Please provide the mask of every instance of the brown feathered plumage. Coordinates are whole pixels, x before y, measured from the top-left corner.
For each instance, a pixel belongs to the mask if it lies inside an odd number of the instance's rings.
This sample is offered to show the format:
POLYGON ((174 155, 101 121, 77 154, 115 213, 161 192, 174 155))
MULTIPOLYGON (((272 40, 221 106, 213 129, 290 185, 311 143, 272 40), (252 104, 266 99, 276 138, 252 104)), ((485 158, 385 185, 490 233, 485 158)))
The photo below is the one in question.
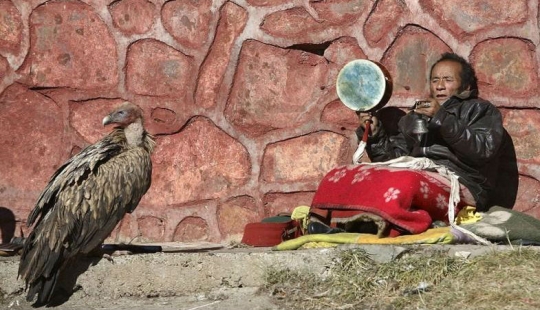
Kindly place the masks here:
POLYGON ((152 166, 150 156, 155 144, 154 139, 144 130, 141 110, 133 104, 125 102, 103 119, 103 125, 116 124, 115 130, 96 143, 87 147, 70 159, 56 171, 43 191, 28 218, 27 225, 35 224, 24 245, 19 268, 19 276, 25 280, 28 291, 27 300, 31 302, 38 293, 36 305, 43 305, 49 303, 60 272, 70 260, 80 253, 87 254, 98 246, 107 238, 124 215, 133 211, 150 186, 152 166))

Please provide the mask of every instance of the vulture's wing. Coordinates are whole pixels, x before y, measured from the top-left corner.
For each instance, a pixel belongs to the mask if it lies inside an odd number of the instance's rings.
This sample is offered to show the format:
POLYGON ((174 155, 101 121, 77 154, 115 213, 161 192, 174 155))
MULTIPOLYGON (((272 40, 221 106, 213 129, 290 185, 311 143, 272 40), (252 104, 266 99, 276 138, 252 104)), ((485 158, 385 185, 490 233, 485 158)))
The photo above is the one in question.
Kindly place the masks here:
POLYGON ((77 203, 80 208, 67 215, 75 217, 75 221, 79 226, 74 227, 73 240, 70 246, 76 251, 86 253, 91 251, 106 239, 126 213, 133 211, 150 186, 151 178, 151 162, 149 153, 142 148, 132 148, 112 158, 98 168, 96 173, 91 175, 78 187, 72 187, 61 194, 67 197, 75 196, 83 198, 77 203))
POLYGON ((121 144, 115 143, 112 135, 108 135, 96 143, 87 147, 64 163, 51 177, 48 184, 42 192, 34 208, 29 215, 27 221, 27 225, 30 226, 40 217, 39 222, 50 210, 55 204, 57 198, 57 194, 68 186, 72 186, 95 170, 98 165, 121 152, 123 148, 121 144))

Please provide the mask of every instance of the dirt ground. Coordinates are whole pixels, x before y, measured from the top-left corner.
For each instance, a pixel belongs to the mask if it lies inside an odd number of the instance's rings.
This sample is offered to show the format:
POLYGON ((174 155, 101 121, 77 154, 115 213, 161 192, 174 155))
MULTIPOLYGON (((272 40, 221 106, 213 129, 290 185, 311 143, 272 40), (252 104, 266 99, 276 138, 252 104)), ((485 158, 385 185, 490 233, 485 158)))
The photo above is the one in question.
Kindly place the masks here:
MULTIPOLYGON (((187 296, 157 297, 126 297, 115 299, 104 298, 104 299, 86 297, 82 294, 76 294, 72 295, 69 301, 61 305, 52 308, 62 310, 96 310, 100 309, 115 310, 129 310, 136 309, 159 310, 167 310, 216 309, 260 310, 268 310, 281 309, 279 306, 273 303, 271 296, 265 295, 261 295, 258 288, 238 288, 236 289, 228 289, 218 290, 207 293, 200 293, 187 296)), ((25 301, 23 296, 19 296, 14 298, 8 298, 0 307, 6 307, 1 309, 26 310, 34 309, 29 302, 25 301)))

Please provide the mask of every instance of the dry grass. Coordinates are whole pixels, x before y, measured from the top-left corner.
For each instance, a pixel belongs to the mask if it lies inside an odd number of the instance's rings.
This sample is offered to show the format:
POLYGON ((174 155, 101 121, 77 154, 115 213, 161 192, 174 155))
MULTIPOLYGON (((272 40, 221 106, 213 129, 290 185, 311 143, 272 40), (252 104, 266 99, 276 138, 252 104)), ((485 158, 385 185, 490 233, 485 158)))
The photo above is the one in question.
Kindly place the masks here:
POLYGON ((516 248, 510 251, 495 252, 470 259, 448 257, 447 253, 437 252, 427 256, 413 253, 388 263, 379 264, 370 259, 366 253, 360 250, 351 250, 343 251, 325 276, 287 270, 269 269, 266 274, 266 289, 287 309, 443 309, 540 309, 540 252, 526 248, 516 248))

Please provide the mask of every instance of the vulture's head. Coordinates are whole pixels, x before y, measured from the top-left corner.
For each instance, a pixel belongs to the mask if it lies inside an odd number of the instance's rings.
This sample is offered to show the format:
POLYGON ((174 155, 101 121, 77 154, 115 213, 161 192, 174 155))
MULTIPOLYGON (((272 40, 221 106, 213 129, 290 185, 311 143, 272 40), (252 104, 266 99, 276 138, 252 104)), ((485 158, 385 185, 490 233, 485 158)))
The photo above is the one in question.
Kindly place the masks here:
POLYGON ((104 118, 102 122, 104 126, 111 124, 115 124, 119 127, 124 128, 133 123, 138 122, 142 122, 142 110, 137 106, 129 102, 125 102, 120 105, 108 115, 104 118))

